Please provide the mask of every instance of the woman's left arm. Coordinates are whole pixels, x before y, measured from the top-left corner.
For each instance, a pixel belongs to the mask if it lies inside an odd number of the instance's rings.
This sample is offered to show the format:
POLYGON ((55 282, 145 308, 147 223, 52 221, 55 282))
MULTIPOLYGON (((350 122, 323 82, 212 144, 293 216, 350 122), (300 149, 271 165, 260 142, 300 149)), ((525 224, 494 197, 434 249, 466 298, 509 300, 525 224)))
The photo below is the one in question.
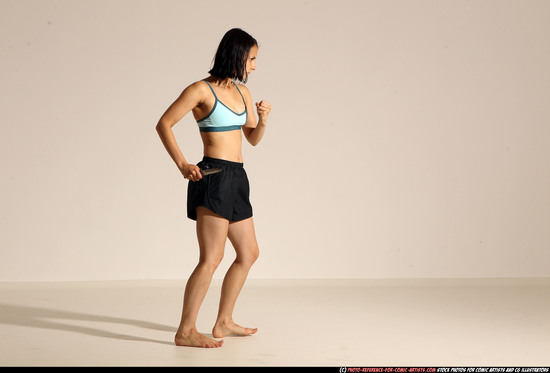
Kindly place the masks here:
POLYGON ((255 104, 257 110, 258 118, 257 120, 252 108, 254 107, 250 93, 246 86, 241 86, 241 91, 243 92, 248 111, 247 120, 243 128, 244 134, 249 143, 255 146, 261 141, 265 132, 268 116, 271 110, 271 105, 267 101, 263 100, 255 104))

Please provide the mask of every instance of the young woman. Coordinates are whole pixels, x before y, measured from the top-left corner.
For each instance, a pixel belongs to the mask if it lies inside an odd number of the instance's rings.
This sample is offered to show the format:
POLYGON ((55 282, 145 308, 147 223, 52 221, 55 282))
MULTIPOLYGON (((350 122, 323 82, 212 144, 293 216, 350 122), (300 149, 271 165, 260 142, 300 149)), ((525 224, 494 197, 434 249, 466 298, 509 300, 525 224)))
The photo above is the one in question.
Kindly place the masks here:
POLYGON ((235 303, 252 265, 258 257, 259 253, 249 199, 249 185, 242 158, 242 133, 251 145, 257 145, 263 137, 271 105, 265 100, 255 104, 258 116, 254 113, 251 95, 245 84, 251 72, 255 70, 258 45, 254 38, 241 29, 232 29, 225 34, 218 47, 209 77, 188 86, 162 116, 157 124, 156 129, 167 151, 185 178, 189 180, 188 189, 187 214, 190 219, 195 220, 200 254, 198 264, 189 278, 185 289, 182 316, 175 338, 176 346, 221 347, 224 341, 218 339, 228 335, 250 335, 256 333, 257 329, 242 327, 234 322, 232 316, 235 303), (236 251, 236 258, 225 276, 222 287, 218 315, 210 338, 199 333, 196 328, 196 321, 199 309, 210 285, 213 274, 222 259, 227 237, 236 251), (171 128, 191 111, 197 122, 203 144, 204 159, 196 165, 189 163, 178 146, 171 128))

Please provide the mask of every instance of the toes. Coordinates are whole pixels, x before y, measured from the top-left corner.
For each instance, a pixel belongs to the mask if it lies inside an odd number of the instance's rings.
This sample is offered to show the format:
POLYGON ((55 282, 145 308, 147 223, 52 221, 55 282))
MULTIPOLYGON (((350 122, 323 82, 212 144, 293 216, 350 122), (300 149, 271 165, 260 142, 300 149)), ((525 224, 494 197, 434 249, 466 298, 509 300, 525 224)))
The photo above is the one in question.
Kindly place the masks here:
POLYGON ((217 348, 222 347, 223 343, 223 339, 222 341, 214 341, 214 343, 208 347, 212 348, 217 348))
POLYGON ((212 340, 209 344, 209 346, 207 347, 214 348, 222 347, 223 343, 223 340, 218 341, 214 340, 212 340))
POLYGON ((256 333, 258 329, 256 328, 245 328, 245 331, 247 335, 255 334, 256 333))

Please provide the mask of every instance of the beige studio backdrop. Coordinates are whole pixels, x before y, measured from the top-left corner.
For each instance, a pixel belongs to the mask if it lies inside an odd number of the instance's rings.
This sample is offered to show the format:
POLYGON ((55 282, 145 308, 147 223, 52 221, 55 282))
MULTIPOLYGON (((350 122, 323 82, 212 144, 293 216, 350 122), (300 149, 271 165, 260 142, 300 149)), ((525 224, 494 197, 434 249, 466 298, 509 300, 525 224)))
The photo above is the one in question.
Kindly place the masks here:
MULTIPOLYGON (((241 26, 260 42, 257 68, 247 84, 255 100, 268 100, 273 106, 266 135, 259 147, 244 146, 245 165, 251 182, 256 228, 262 251, 249 278, 334 278, 549 277, 550 253, 550 1, 494 1, 402 0, 280 1, 34 0, 0 0, 1 172, 0 281, 56 281, 146 279, 187 279, 198 258, 194 223, 185 217, 186 183, 164 149, 154 129, 161 114, 188 84, 207 76, 218 42, 228 29, 241 26)), ((197 127, 190 114, 173 129, 186 158, 197 163, 203 155, 197 127)), ((229 243, 224 261, 214 276, 219 279, 235 256, 229 243)))

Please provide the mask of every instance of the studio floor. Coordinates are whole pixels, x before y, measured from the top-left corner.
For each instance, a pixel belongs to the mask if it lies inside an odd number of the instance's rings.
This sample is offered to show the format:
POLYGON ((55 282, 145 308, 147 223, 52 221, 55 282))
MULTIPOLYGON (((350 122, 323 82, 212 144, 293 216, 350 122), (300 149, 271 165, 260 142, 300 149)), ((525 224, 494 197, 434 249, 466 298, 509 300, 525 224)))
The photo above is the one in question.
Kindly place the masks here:
MULTIPOLYGON (((39 283, 0 283, 0 366, 348 366, 448 366, 550 366, 550 279, 427 279, 395 280, 250 280, 245 284, 235 310, 234 320, 243 326, 258 327, 258 334, 247 337, 225 337, 223 348, 213 349, 175 347, 173 338, 180 316, 184 281, 142 281, 39 283)), ((202 306, 197 326, 200 332, 210 334, 217 310, 220 282, 214 281, 202 306)))

